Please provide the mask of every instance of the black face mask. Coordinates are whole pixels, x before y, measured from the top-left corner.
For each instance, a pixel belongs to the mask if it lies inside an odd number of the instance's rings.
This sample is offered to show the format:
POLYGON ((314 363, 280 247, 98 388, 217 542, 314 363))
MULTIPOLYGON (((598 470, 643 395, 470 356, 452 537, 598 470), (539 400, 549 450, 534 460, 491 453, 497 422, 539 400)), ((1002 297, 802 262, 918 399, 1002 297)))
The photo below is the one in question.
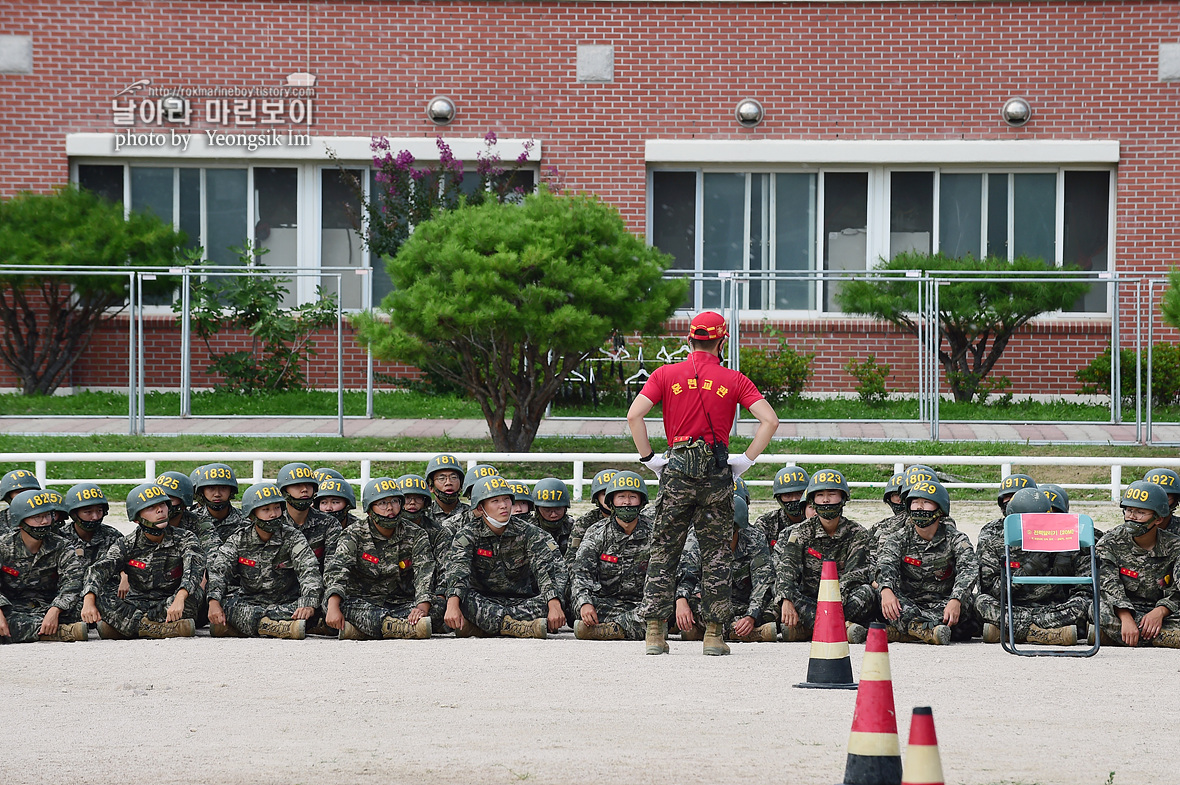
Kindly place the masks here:
POLYGON ((831 520, 839 518, 845 505, 843 502, 832 504, 813 504, 817 514, 821 519, 831 520))
POLYGON ((942 516, 941 510, 911 510, 909 513, 909 519, 914 526, 918 528, 924 528, 938 521, 942 516))
POLYGON ((624 523, 629 523, 635 521, 639 516, 643 505, 614 505, 611 509, 613 516, 618 520, 624 523))
POLYGON ((369 518, 372 523, 386 529, 393 529, 399 522, 401 514, 393 516, 386 516, 370 511, 369 518))
POLYGON ((222 512, 230 507, 230 501, 218 502, 205 501, 205 505, 206 509, 212 512, 222 512))
POLYGON ((790 501, 780 501, 780 504, 786 515, 794 519, 799 519, 803 517, 805 508, 805 502, 801 499, 790 501))
POLYGON ((998 501, 997 504, 1001 512, 1001 515, 1006 517, 1007 514, 1006 509, 1007 511, 1008 501, 1006 500, 1004 501, 998 501))
POLYGON ((314 500, 312 498, 300 499, 294 498, 287 494, 284 494, 284 498, 288 507, 292 508, 298 511, 308 511, 312 505, 314 500))
POLYGON ((254 521, 260 530, 269 534, 273 534, 280 530, 283 524, 282 515, 275 518, 265 521, 255 518, 254 521))
POLYGON ((421 509, 415 512, 411 512, 404 510, 399 514, 398 519, 417 526, 421 524, 425 514, 425 509, 421 509))
POLYGON ((456 504, 460 498, 460 492, 446 492, 436 489, 434 489, 434 497, 442 504, 448 506, 456 504))
POLYGON ((347 520, 349 511, 346 507, 341 509, 327 513, 330 515, 343 525, 344 525, 347 520))
POLYGON ((74 518, 73 520, 77 525, 81 529, 88 532, 94 532, 98 530, 105 517, 101 518, 95 521, 86 521, 79 518, 74 518))
POLYGON ((886 499, 887 504, 892 510, 895 516, 906 512, 906 504, 904 501, 894 502, 886 499))
POLYGON ((542 517, 538 510, 533 519, 535 524, 544 530, 551 533, 556 532, 560 530, 561 519, 552 522, 542 517))
POLYGON ((167 527, 162 528, 158 528, 159 524, 147 522, 146 520, 141 519, 137 519, 136 522, 144 531, 146 533, 154 535, 162 535, 167 531, 167 527))
POLYGON ((34 539, 41 542, 49 536, 53 527, 52 525, 38 526, 32 526, 22 520, 19 525, 21 529, 34 539))
POLYGON ((172 521, 178 519, 181 515, 184 509, 183 504, 179 502, 175 503, 169 502, 168 515, 168 520, 172 521))

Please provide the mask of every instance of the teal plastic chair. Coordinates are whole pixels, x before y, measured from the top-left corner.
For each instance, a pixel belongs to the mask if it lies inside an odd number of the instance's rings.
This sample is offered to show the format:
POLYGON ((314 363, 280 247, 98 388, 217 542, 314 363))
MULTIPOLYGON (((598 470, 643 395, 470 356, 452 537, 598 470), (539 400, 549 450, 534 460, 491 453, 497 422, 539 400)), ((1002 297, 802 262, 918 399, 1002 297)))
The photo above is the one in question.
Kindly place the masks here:
POLYGON ((1097 653, 1100 647, 1100 636, 1096 631, 1094 644, 1086 650, 1044 650, 1018 649, 1014 638, 1012 605, 1009 600, 1013 585, 1091 585, 1093 601, 1093 625, 1097 625, 1099 617, 1099 569, 1094 540, 1094 524, 1091 516, 1075 513, 1026 513, 1007 515, 1004 521, 1005 556, 1004 563, 1004 583, 1001 594, 1001 612, 1007 616, 1007 624, 1000 641, 1004 650, 1019 656, 1047 656, 1090 657, 1097 653), (1029 552, 1055 552, 1052 548, 1038 547, 1036 542, 1024 543, 1025 519, 1033 519, 1040 525, 1077 523, 1079 548, 1089 548, 1091 559, 1091 576, 1012 576, 1011 548, 1017 547, 1029 552))

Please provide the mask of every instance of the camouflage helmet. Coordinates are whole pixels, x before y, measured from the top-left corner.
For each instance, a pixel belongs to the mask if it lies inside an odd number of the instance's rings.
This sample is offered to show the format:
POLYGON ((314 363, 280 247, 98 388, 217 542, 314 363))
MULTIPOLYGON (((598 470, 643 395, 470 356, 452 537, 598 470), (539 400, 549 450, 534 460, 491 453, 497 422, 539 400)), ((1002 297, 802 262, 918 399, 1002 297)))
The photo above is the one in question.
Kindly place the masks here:
POLYGON ((488 475, 476 481, 471 491, 470 501, 473 509, 477 507, 483 502, 489 499, 501 496, 513 496, 512 487, 505 479, 497 475, 488 475))
POLYGON ((595 499, 599 493, 605 491, 607 487, 619 470, 617 469, 605 469, 596 473, 593 478, 591 483, 590 494, 591 500, 595 499))
POLYGON ((907 503, 914 499, 927 499, 936 503, 944 515, 949 515, 951 506, 949 493, 939 480, 923 480, 908 487, 907 503))
POLYGON ((303 484, 311 484, 318 487, 318 482, 315 477, 314 470, 308 465, 299 461, 287 464, 280 468, 275 483, 280 490, 292 485, 303 484))
POLYGON ((23 469, 16 469, 8 472, 0 479, 0 499, 6 498, 8 494, 28 490, 41 490, 41 484, 34 473, 23 469))
POLYGON ((56 512, 61 512, 63 521, 68 511, 67 512, 64 496, 56 490, 47 488, 43 492, 48 494, 56 512))
POLYGON ((637 473, 629 471, 620 471, 615 474, 606 487, 605 502, 610 506, 613 495, 621 491, 632 491, 638 493, 641 497, 641 505, 646 505, 649 499, 646 481, 637 473))
POLYGON ((508 484, 512 489, 513 501, 526 502, 533 506, 534 503, 533 497, 529 486, 525 483, 518 480, 507 480, 508 484))
POLYGON ((199 466, 190 472, 189 477, 190 483, 195 487, 197 482, 200 477, 201 472, 204 467, 203 466, 199 466))
POLYGON ((742 530, 748 528, 750 524, 749 517, 749 509, 746 500, 735 494, 733 498, 734 514, 734 524, 737 529, 742 530))
MULTIPOLYGON (((1146 473, 1142 480, 1157 484, 1170 496, 1176 495, 1180 498, 1180 476, 1175 471, 1165 468, 1153 469, 1146 473)), ((1175 504, 1171 506, 1175 510, 1175 504)))
POLYGON ((774 478, 772 490, 772 495, 776 497, 785 493, 802 492, 806 491, 811 478, 806 470, 798 466, 788 465, 778 470, 774 478))
POLYGON ((834 469, 821 469, 811 476, 805 490, 805 499, 810 503, 815 493, 822 490, 840 490, 844 495, 844 500, 848 501, 850 497, 849 487, 843 473, 834 469))
POLYGON ((447 470, 454 471, 464 478, 466 473, 461 463, 455 456, 448 454, 439 454, 430 459, 425 465, 424 475, 428 484, 432 482, 433 475, 438 471, 447 470))
POLYGON ((1120 502, 1120 508, 1140 508, 1150 510, 1162 519, 1168 517, 1171 513, 1166 492, 1157 484, 1140 480, 1133 482, 1125 489, 1120 502))
POLYGON ((313 473, 317 485, 327 477, 329 477, 343 481, 345 478, 341 472, 334 468, 330 467, 319 467, 314 470, 313 473))
POLYGON ((195 491, 207 486, 227 486, 232 488, 235 493, 239 490, 239 486, 236 474, 231 467, 223 463, 210 463, 196 469, 197 477, 193 484, 195 491))
POLYGON ((102 489, 96 483, 80 483, 71 487, 64 496, 64 508, 66 512, 71 514, 83 508, 98 505, 103 507, 104 515, 108 514, 110 508, 109 503, 102 489))
POLYGON ((1017 491, 1024 488, 1036 488, 1037 484, 1032 477, 1024 474, 1011 474, 1003 478, 997 496, 997 502, 1005 496, 1013 494, 1017 491))
POLYGON ((355 491, 350 483, 343 479, 329 476, 325 476, 318 485, 314 499, 317 500, 327 497, 343 498, 347 503, 346 509, 355 509, 356 505, 355 491))
POLYGON ((1047 513, 1053 511, 1049 496, 1038 487, 1025 487, 1016 491, 1009 501, 1005 510, 1006 514, 1031 513, 1047 513))
POLYGON ((888 502, 889 498, 892 494, 901 492, 905 482, 905 472, 894 473, 890 478, 883 491, 883 501, 888 502))
POLYGON ((372 504, 377 501, 389 498, 397 498, 404 506, 404 493, 398 481, 389 477, 372 478, 363 488, 361 498, 362 510, 368 513, 372 504))
POLYGON ((1067 493, 1060 485, 1054 484, 1042 483, 1038 487, 1049 499, 1051 511, 1061 513, 1069 512, 1069 498, 1067 493))
POLYGON ((431 498, 430 490, 426 479, 420 475, 414 474, 406 474, 396 479, 398 483, 401 486, 404 496, 415 495, 424 497, 429 501, 431 498))
POLYGON ((461 493, 464 495, 470 495, 473 491, 473 486, 479 480, 491 476, 499 476, 499 471, 494 466, 483 464, 478 464, 468 469, 464 477, 461 493))
POLYGON ((9 511, 9 520, 11 524, 16 525, 28 518, 43 513, 54 513, 58 508, 58 504, 54 496, 40 489, 30 489, 18 492, 10 502, 9 511))
POLYGON ((189 477, 180 472, 172 471, 162 472, 154 481, 166 490, 169 496, 179 498, 185 507, 192 506, 194 499, 194 490, 192 482, 189 477))
POLYGON ((534 486, 533 491, 534 504, 539 507, 570 507, 570 496, 568 488, 565 482, 557 478, 549 477, 538 481, 534 486))
POLYGON ((140 484, 131 490, 126 499, 126 505, 127 517, 129 521, 137 521, 141 513, 145 510, 161 503, 168 505, 168 495, 166 489, 153 482, 140 484))
POLYGON ((253 511, 271 504, 284 504, 284 497, 282 491, 275 483, 264 481, 249 486, 243 495, 241 509, 243 514, 247 517, 252 517, 253 511))
POLYGON ((745 480, 741 477, 736 477, 734 480, 734 495, 743 499, 748 504, 750 497, 748 486, 745 480))
POLYGON ((899 492, 904 500, 908 494, 909 489, 914 485, 920 482, 938 482, 937 474, 934 469, 926 465, 920 464, 916 464, 907 468, 903 475, 903 480, 899 492))

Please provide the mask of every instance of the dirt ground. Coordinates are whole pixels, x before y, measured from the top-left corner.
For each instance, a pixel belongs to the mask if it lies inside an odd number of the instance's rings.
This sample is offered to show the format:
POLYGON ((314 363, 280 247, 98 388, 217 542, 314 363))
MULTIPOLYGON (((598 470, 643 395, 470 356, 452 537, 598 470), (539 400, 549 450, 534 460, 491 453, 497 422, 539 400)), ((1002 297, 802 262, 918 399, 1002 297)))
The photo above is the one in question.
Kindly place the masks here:
MULTIPOLYGON (((428 641, 288 641, 208 639, 203 631, 194 640, 118 641, 10 646, 0 649, 4 750, 0 758, 0 783, 294 783, 298 782, 543 783, 835 783, 842 779, 856 693, 794 689, 806 675, 809 644, 736 644, 730 658, 703 658, 699 643, 673 641, 671 656, 644 657, 641 643, 576 641, 568 630, 545 641, 455 639, 438 635, 428 641)), ((947 783, 1173 783, 1180 695, 1180 651, 1104 649, 1093 659, 1018 658, 975 641, 941 648, 896 643, 889 654, 903 751, 913 706, 932 706, 947 783)), ((972 538, 994 508, 964 506, 958 517, 972 538)), ((849 510, 863 521, 883 517, 883 506, 849 510)), ((863 646, 851 646, 854 674, 860 671, 863 646)), ((1106 504, 1108 516, 1107 529, 1118 509, 1106 504)))

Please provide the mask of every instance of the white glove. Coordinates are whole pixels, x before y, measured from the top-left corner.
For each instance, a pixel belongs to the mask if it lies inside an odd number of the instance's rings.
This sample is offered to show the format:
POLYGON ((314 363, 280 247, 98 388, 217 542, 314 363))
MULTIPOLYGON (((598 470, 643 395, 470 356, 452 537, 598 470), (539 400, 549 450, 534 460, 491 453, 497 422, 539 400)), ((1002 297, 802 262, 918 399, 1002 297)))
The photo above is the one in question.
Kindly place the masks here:
POLYGON ((755 460, 749 458, 743 453, 729 456, 728 463, 731 468, 733 476, 736 479, 755 464, 755 460))
POLYGON ((654 473, 657 478, 660 477, 663 469, 669 462, 669 458, 664 454, 655 454, 645 462, 640 462, 654 473))

